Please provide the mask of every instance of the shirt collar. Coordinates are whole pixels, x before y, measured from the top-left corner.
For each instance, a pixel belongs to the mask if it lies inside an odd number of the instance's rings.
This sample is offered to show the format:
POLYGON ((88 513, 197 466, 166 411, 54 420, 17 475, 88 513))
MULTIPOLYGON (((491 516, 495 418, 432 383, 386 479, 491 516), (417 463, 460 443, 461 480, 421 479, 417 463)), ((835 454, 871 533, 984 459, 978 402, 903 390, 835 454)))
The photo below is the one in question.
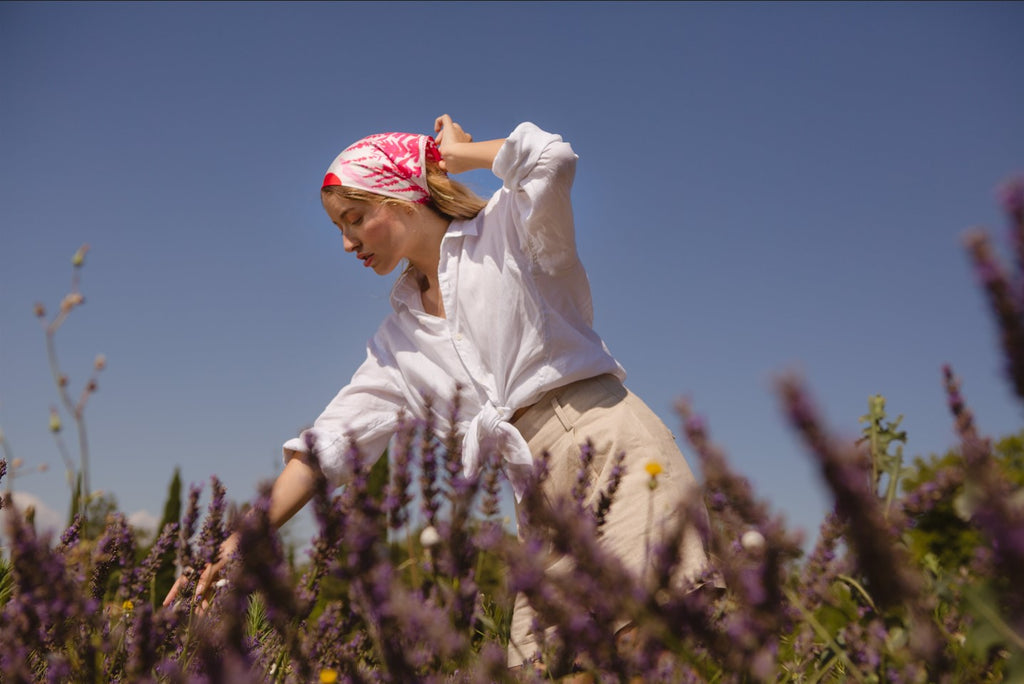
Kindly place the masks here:
POLYGON ((391 291, 390 300, 393 309, 397 312, 401 312, 401 308, 406 308, 413 312, 418 310, 417 303, 421 306, 420 301, 420 288, 414 271, 405 271, 399 277, 391 291))
POLYGON ((467 236, 477 236, 479 233, 479 219, 483 212, 482 210, 475 218, 468 220, 453 220, 449 226, 442 241, 451 238, 467 236))
MULTIPOLYGON (((390 301, 393 309, 398 313, 403 307, 414 313, 422 313, 422 305, 420 297, 420 287, 414 272, 408 271, 402 273, 396 282, 391 292, 390 301)), ((441 254, 445 254, 445 243, 451 239, 479 235, 479 221, 475 218, 467 221, 459 220, 452 221, 442 240, 441 249, 441 254)), ((439 269, 443 270, 446 265, 446 259, 441 259, 439 263, 439 269)))

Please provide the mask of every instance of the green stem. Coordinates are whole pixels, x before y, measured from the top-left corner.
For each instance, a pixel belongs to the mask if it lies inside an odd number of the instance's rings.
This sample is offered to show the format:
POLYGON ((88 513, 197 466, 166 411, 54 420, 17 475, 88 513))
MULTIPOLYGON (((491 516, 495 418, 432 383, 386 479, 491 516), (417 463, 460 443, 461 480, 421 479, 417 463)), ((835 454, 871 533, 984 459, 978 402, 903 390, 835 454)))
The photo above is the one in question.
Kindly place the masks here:
POLYGON ((846 654, 845 650, 838 644, 828 631, 804 606, 795 592, 786 588, 785 593, 788 599, 822 640, 836 653, 838 658, 846 665, 848 671, 859 683, 864 684, 865 679, 846 654))
POLYGON ((850 576, 838 573, 837 578, 856 590, 875 613, 879 612, 870 595, 859 582, 850 576))
POLYGON ((1012 627, 1005 622, 999 614, 983 601, 968 593, 966 598, 972 609, 988 622, 1001 636, 1018 649, 1024 651, 1024 637, 1016 632, 1012 627))
MULTIPOLYGON (((91 494, 89 478, 89 457, 85 426, 83 418, 84 399, 77 405, 73 402, 62 379, 55 343, 55 332, 67 315, 62 311, 46 329, 46 344, 49 363, 52 375, 57 388, 60 399, 68 414, 74 417, 78 435, 80 455, 80 470, 83 480, 83 496, 84 502, 82 508, 83 519, 87 519, 88 502, 91 494)), ((66 463, 70 463, 70 458, 61 450, 66 463)))

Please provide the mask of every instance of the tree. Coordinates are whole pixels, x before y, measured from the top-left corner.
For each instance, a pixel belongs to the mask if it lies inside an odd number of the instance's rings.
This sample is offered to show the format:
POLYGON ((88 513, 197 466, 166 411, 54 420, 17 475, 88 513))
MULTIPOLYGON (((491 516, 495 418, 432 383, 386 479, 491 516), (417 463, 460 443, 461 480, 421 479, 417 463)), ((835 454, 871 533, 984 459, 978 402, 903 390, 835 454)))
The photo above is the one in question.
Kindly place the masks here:
MULTIPOLYGON (((182 504, 181 497, 182 484, 180 474, 180 468, 176 467, 169 485, 167 497, 164 507, 163 515, 157 530, 157 537, 168 524, 180 524, 182 504)), ((162 557, 156 573, 151 598, 155 601, 161 601, 170 589, 175 579, 174 552, 173 545, 162 557)))

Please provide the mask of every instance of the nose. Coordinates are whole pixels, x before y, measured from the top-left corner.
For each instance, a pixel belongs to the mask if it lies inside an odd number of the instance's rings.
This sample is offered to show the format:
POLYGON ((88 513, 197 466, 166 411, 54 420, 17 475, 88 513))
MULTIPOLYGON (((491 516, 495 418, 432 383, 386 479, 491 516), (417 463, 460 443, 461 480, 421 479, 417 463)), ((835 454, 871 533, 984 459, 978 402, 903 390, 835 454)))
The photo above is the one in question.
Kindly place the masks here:
POLYGON ((347 252, 351 252, 355 251, 357 247, 357 243, 354 241, 347 235, 344 232, 342 233, 344 250, 347 252))

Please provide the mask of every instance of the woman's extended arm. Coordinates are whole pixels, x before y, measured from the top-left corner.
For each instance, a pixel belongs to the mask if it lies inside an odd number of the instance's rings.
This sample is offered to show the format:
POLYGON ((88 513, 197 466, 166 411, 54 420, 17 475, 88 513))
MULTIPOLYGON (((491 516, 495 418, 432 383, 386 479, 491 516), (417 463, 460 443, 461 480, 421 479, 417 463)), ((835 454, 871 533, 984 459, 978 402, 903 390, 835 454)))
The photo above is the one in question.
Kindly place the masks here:
MULTIPOLYGON (((300 458, 291 458, 272 486, 268 515, 271 524, 275 530, 285 523, 311 499, 315 485, 315 476, 311 467, 300 458)), ((196 590, 196 599, 202 601, 201 609, 207 608, 211 590, 227 562, 237 549, 238 538, 233 533, 222 544, 217 561, 208 565, 203 571, 198 580, 196 590)), ((176 581, 163 602, 165 606, 170 605, 175 599, 186 578, 182 575, 176 581)))
POLYGON ((471 135, 465 132, 459 124, 454 121, 446 114, 436 119, 434 127, 437 144, 442 156, 440 167, 452 175, 475 169, 490 169, 495 157, 506 139, 499 139, 477 142, 473 142, 471 135))

